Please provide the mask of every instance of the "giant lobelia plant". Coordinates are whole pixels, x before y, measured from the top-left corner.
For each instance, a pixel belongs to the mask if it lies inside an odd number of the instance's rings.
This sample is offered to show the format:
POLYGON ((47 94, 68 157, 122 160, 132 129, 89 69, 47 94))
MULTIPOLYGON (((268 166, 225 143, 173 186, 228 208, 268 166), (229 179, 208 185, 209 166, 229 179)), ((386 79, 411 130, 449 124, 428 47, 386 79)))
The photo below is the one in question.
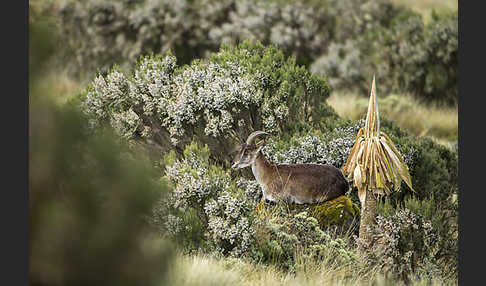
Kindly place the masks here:
POLYGON ((365 241, 369 241, 370 227, 374 224, 376 215, 376 206, 377 200, 376 196, 384 193, 388 195, 392 191, 398 191, 402 180, 413 190, 408 167, 405 163, 403 158, 388 135, 380 130, 379 111, 376 96, 375 76, 373 78, 370 97, 366 119, 364 128, 359 129, 354 145, 343 168, 343 173, 354 180, 353 181, 358 190, 358 196, 362 206, 359 237, 365 241))

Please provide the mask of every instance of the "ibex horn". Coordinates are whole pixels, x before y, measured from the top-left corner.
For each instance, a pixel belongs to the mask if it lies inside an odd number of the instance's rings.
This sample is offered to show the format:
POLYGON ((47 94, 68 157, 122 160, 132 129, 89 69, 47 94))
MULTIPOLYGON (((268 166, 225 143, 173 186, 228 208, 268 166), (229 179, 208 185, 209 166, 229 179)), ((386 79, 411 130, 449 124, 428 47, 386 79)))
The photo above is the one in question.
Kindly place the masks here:
POLYGON ((246 141, 246 144, 252 144, 253 140, 258 136, 263 135, 272 135, 268 133, 263 131, 255 131, 249 135, 246 141))

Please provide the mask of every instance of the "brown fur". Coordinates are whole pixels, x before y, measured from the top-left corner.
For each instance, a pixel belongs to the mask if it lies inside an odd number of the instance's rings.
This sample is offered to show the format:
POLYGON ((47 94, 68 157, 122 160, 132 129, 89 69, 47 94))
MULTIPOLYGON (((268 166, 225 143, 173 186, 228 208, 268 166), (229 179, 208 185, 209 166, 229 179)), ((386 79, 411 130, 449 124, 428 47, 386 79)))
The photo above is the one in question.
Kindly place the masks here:
POLYGON ((277 200, 284 200, 288 202, 305 203, 316 203, 330 200, 345 194, 349 187, 341 171, 332 165, 314 164, 270 164, 260 151, 254 163, 256 168, 261 175, 261 181, 266 187, 266 195, 277 200))
POLYGON ((260 151, 263 146, 263 142, 256 144, 243 144, 239 153, 235 158, 234 168, 239 168, 251 165, 255 177, 262 187, 265 199, 273 201, 283 200, 292 203, 318 203, 330 200, 345 194, 349 187, 348 183, 339 169, 331 165, 317 164, 271 164, 260 151))

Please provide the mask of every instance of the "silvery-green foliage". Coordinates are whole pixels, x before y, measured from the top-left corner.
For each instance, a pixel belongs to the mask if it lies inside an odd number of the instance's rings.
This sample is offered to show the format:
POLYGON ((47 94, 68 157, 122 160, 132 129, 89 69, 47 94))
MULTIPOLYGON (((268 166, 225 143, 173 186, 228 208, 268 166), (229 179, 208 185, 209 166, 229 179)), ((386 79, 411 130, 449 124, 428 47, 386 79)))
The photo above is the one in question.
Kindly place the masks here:
POLYGON ((380 1, 344 0, 302 1, 210 0, 183 1, 175 0, 143 0, 127 1, 90 0, 81 2, 67 2, 61 9, 61 35, 76 60, 78 71, 82 68, 86 71, 98 69, 105 71, 114 63, 122 64, 132 61, 149 52, 164 53, 171 49, 184 64, 195 58, 206 57, 223 43, 236 44, 245 40, 253 40, 268 44, 278 45, 286 54, 295 56, 300 64, 309 64, 319 55, 326 51, 330 42, 343 42, 360 34, 374 26, 388 26, 390 21, 402 8, 395 7, 387 0, 380 1))
POLYGON ((259 106, 263 100, 261 92, 254 81, 242 66, 233 62, 227 62, 225 66, 212 62, 202 65, 193 65, 187 68, 180 74, 174 78, 173 91, 174 96, 167 101, 167 116, 164 120, 164 124, 168 129, 172 137, 180 137, 185 135, 184 126, 195 125, 201 117, 205 123, 204 135, 216 137, 225 136, 236 123, 234 117, 243 108, 247 109, 251 106, 259 106))
POLYGON ((258 40, 266 44, 274 44, 286 52, 295 56, 299 59, 304 58, 308 60, 323 52, 332 37, 333 25, 334 19, 325 3, 300 2, 294 1, 284 2, 247 0, 245 1, 235 1, 234 5, 235 9, 230 12, 228 22, 220 26, 215 26, 210 33, 210 37, 216 42, 230 43, 234 44, 246 39, 254 40, 258 40))
POLYGON ((221 162, 225 162, 238 138, 246 138, 250 131, 258 129, 273 133, 289 130, 296 121, 306 124, 319 121, 319 113, 308 110, 310 105, 318 106, 325 105, 325 100, 329 94, 329 88, 324 78, 309 74, 303 67, 296 66, 295 60, 287 58, 276 47, 244 42, 237 47, 226 46, 206 60, 199 60, 182 67, 176 67, 176 58, 171 54, 142 57, 131 72, 122 72, 117 67, 106 75, 98 75, 88 88, 83 103, 83 109, 91 118, 93 127, 107 122, 122 136, 129 140, 136 139, 157 145, 162 152, 168 151, 172 145, 181 150, 196 136, 209 145, 214 156, 221 162))
POLYGON ((350 86, 353 86, 360 82, 366 82, 366 81, 362 72, 362 67, 361 50, 356 48, 356 43, 352 40, 348 40, 344 43, 339 43, 333 42, 329 45, 327 53, 323 54, 319 57, 311 64, 310 69, 311 72, 321 75, 325 74, 328 78, 330 85, 335 89, 344 89, 350 86))
POLYGON ((429 53, 430 58, 428 62, 433 64, 429 70, 425 81, 424 94, 428 99, 441 99, 445 96, 440 94, 445 92, 446 96, 443 100, 447 103, 457 103, 458 97, 458 45, 458 13, 453 13, 443 16, 434 15, 434 19, 427 29, 425 39, 425 45, 429 53))
POLYGON ((184 223, 183 219, 174 215, 170 214, 167 215, 167 216, 163 218, 165 220, 163 220, 165 224, 164 226, 170 236, 176 236, 177 234, 182 232, 184 227, 184 223))
POLYGON ((457 99, 457 37, 457 13, 448 16, 434 16, 430 25, 425 26, 421 18, 405 8, 397 6, 387 0, 374 1, 368 0, 281 1, 231 0, 200 0, 194 1, 164 0, 160 1, 152 0, 126 1, 89 0, 81 2, 68 2, 61 10, 61 34, 64 42, 69 48, 65 49, 77 63, 77 69, 89 72, 96 70, 106 72, 112 64, 117 63, 125 67, 141 56, 151 52, 162 53, 172 50, 182 63, 189 63, 192 59, 207 57, 223 43, 237 44, 245 40, 253 40, 276 45, 286 54, 295 56, 298 63, 313 67, 313 71, 329 75, 334 88, 350 88, 365 91, 368 87, 362 84, 363 79, 370 78, 375 72, 379 78, 388 78, 382 89, 383 91, 410 92, 431 100, 444 98, 449 104, 457 99))
POLYGON ((212 1, 202 0, 198 1, 174 0, 137 0, 133 1, 119 0, 94 0, 78 2, 66 2, 61 9, 61 35, 67 45, 71 47, 68 52, 74 53, 78 69, 107 71, 114 63, 125 64, 134 61, 142 55, 152 52, 157 53, 164 53, 171 49, 177 51, 178 56, 184 59, 185 64, 194 58, 206 56, 207 52, 216 50, 219 45, 208 38, 209 29, 221 22, 225 22, 227 11, 234 1, 212 1))
POLYGON ((344 43, 357 37, 362 34, 377 28, 378 27, 388 27, 395 17, 407 8, 394 5, 390 0, 327 0, 327 8, 335 19, 335 25, 333 42, 340 43, 344 43))
POLYGON ((172 208, 180 208, 184 209, 190 206, 203 205, 208 199, 213 197, 221 190, 229 187, 230 179, 228 175, 218 176, 209 170, 207 162, 201 162, 197 155, 192 152, 189 156, 185 156, 182 160, 177 160, 171 165, 167 165, 165 175, 168 180, 174 185, 174 187, 169 200, 172 208))
MULTIPOLYGON (((365 119, 361 119, 353 123, 339 126, 327 133, 315 132, 310 132, 306 134, 295 134, 289 139, 282 140, 275 138, 269 138, 268 142, 262 151, 271 162, 291 164, 298 163, 316 163, 333 165, 338 168, 342 168, 354 144, 358 130, 364 126, 365 119)), ((404 159, 405 162, 408 166, 413 167, 414 159, 417 155, 417 149, 413 146, 402 146, 398 145, 398 150, 404 159)))
POLYGON ((405 208, 397 211, 388 217, 378 215, 376 219, 376 224, 372 231, 372 241, 368 244, 357 238, 358 245, 364 252, 366 262, 372 265, 379 264, 383 271, 404 280, 409 279, 412 273, 417 274, 431 266, 423 264, 428 263, 434 260, 435 255, 440 251, 438 234, 436 229, 432 226, 431 222, 425 219, 419 214, 414 213, 405 208))
POLYGON ((343 165, 354 143, 354 137, 350 136, 344 136, 340 138, 335 138, 328 141, 317 135, 305 135, 304 137, 300 137, 295 146, 289 146, 288 148, 276 150, 274 145, 269 144, 263 151, 272 162, 287 163, 316 163, 333 165, 339 168, 343 165))
POLYGON ((408 10, 398 15, 387 25, 379 25, 366 30, 347 41, 330 43, 328 50, 316 59, 311 66, 311 71, 318 74, 326 73, 333 88, 356 90, 365 94, 369 91, 369 86, 362 83, 364 79, 369 78, 376 74, 383 94, 407 92, 427 101, 435 101, 448 104, 453 104, 457 102, 458 43, 457 12, 440 15, 434 14, 430 23, 425 24, 421 16, 408 10))
POLYGON ((388 61, 383 61, 377 65, 383 70, 383 75, 389 75, 389 79, 384 86, 390 90, 407 89, 412 92, 416 92, 423 88, 419 83, 428 75, 426 69, 416 67, 427 65, 429 55, 424 42, 424 37, 425 25, 419 14, 405 17, 399 21, 396 21, 390 30, 382 30, 379 32, 382 39, 375 49, 377 53, 379 49, 382 54, 381 57, 387 57, 388 61), (381 50, 378 45, 382 46, 381 50))
POLYGON ((383 43, 387 47, 379 51, 390 60, 383 62, 385 71, 389 71, 398 88, 407 90, 428 101, 435 100, 448 104, 456 104, 458 93, 457 87, 458 61, 458 20, 457 13, 449 13, 444 15, 438 15, 434 14, 430 23, 425 25, 419 16, 406 17, 404 20, 396 22, 391 30, 382 32, 383 43))
MULTIPOLYGON (((282 206, 276 206, 269 210, 272 214, 268 217, 257 217, 254 222, 256 235, 256 243, 264 261, 270 261, 278 266, 291 271, 295 271, 297 262, 296 259, 298 255, 300 260, 314 260, 331 264, 347 265, 346 264, 357 262, 357 254, 350 250, 348 243, 344 239, 334 237, 320 228, 317 219, 311 216, 305 211, 295 213, 282 206)), ((270 205, 266 208, 272 208, 270 205)))
POLYGON ((216 199, 209 200, 204 206, 205 213, 208 217, 208 231, 210 238, 217 245, 216 249, 222 253, 227 253, 232 256, 241 256, 251 248, 254 242, 254 231, 251 224, 251 217, 248 216, 254 206, 243 197, 237 197, 225 190, 220 193, 216 199))
POLYGON ((271 162, 292 164, 299 163, 310 163, 329 164, 339 168, 343 166, 353 146, 356 135, 360 127, 364 126, 364 120, 359 120, 354 125, 342 126, 336 127, 333 131, 328 133, 314 132, 310 132, 306 134, 295 134, 289 139, 282 140, 271 138, 263 149, 263 152, 271 162))
POLYGON ((168 55, 164 57, 148 57, 142 58, 136 67, 133 75, 127 75, 118 69, 114 69, 105 76, 99 74, 87 89, 86 96, 82 103, 83 111, 91 117, 92 123, 95 127, 104 122, 108 121, 118 134, 128 139, 140 137, 151 138, 160 127, 163 117, 167 114, 166 103, 170 95, 172 76, 175 66, 175 57, 168 55))
POLYGON ((236 182, 236 186, 241 189, 245 189, 245 195, 246 199, 255 204, 259 202, 262 196, 262 190, 260 185, 257 181, 252 178, 251 180, 244 178, 239 178, 236 182))
POLYGON ((64 43, 71 48, 65 50, 71 58, 75 58, 75 72, 81 73, 80 67, 88 68, 90 71, 99 68, 106 70, 115 62, 117 57, 126 56, 119 50, 129 40, 124 33, 120 33, 121 30, 127 29, 128 24, 126 20, 128 11, 127 6, 128 1, 68 1, 65 6, 61 9, 60 13, 62 25, 60 25, 60 33, 64 43))
POLYGON ((205 240, 208 249, 201 249, 216 251, 226 255, 237 256, 244 255, 253 244, 253 236, 254 232, 251 224, 253 219, 251 212, 256 204, 256 200, 248 196, 243 187, 252 183, 242 181, 238 184, 233 181, 228 171, 209 163, 209 149, 193 142, 185 149, 183 158, 176 160, 174 152, 166 157, 166 164, 165 178, 174 188, 167 199, 162 199, 154 208, 154 219, 158 221, 157 226, 165 230, 168 235, 181 238, 183 244, 191 244, 183 240, 190 240, 191 236, 185 233, 194 229, 194 224, 201 225, 202 230, 195 239, 200 240, 205 240), (195 210, 196 218, 187 218, 186 213, 195 210))
POLYGON ((433 195, 425 199, 419 199, 415 196, 406 198, 398 207, 394 207, 389 203, 391 202, 388 197, 381 203, 378 206, 377 212, 383 217, 388 218, 392 217, 399 209, 407 209, 416 214, 421 216, 425 221, 429 221, 436 232, 438 240, 435 250, 430 248, 432 254, 425 258, 423 269, 419 270, 424 273, 436 269, 443 271, 439 276, 457 276, 457 271, 458 263, 457 259, 458 255, 458 209, 457 198, 451 197, 445 201, 435 199, 433 195))

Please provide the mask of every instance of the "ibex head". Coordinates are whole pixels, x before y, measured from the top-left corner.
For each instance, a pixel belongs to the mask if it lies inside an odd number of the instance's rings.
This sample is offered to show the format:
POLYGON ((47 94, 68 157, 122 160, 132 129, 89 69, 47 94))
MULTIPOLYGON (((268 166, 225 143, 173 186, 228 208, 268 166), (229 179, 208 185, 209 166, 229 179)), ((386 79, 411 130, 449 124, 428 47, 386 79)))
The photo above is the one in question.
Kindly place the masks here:
POLYGON ((254 141, 258 136, 263 135, 267 136, 271 134, 261 131, 255 131, 250 134, 245 143, 241 144, 240 150, 234 159, 234 163, 232 166, 233 169, 237 169, 246 167, 252 165, 257 157, 259 151, 263 148, 264 144, 264 139, 255 145, 254 141))

